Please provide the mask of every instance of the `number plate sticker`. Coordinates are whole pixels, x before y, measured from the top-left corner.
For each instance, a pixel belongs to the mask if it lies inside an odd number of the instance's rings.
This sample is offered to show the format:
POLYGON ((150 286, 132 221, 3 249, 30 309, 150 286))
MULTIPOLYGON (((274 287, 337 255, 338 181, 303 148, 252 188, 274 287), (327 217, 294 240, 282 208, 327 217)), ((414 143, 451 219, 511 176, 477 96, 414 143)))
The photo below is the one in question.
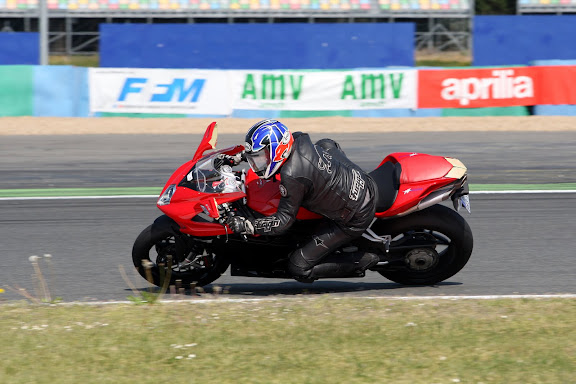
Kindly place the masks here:
POLYGON ((460 197, 460 202, 461 206, 465 208, 468 212, 469 213, 471 213, 471 207, 469 197, 469 195, 464 195, 460 197))

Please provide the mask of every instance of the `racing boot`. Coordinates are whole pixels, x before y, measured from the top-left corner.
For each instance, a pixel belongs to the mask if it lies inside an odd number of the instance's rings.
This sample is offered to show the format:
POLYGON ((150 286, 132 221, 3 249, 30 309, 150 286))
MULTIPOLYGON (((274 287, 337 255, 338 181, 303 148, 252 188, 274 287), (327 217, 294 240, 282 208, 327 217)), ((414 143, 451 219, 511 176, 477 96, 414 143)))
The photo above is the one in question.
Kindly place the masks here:
POLYGON ((321 264, 314 266, 310 274, 310 278, 314 279, 323 278, 350 277, 360 277, 364 276, 364 271, 378 264, 379 258, 376 254, 372 253, 357 251, 359 252, 344 253, 327 257, 321 264))

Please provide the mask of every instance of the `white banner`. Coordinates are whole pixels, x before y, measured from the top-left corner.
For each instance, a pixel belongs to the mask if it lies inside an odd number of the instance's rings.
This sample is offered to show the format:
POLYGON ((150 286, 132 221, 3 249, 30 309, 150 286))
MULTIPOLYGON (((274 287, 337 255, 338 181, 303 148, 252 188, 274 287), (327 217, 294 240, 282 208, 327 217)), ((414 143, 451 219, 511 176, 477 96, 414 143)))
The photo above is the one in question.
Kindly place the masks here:
POLYGON ((90 103, 90 112, 137 113, 205 114, 230 115, 231 109, 229 71, 209 70, 146 69, 116 68, 90 68, 89 75, 90 103))
POLYGON ((377 69, 369 70, 317 71, 282 71, 278 70, 264 71, 260 70, 246 71, 233 71, 233 109, 268 110, 297 110, 301 111, 320 110, 358 110, 367 109, 416 108, 417 100, 417 70, 411 69, 383 70, 377 69))

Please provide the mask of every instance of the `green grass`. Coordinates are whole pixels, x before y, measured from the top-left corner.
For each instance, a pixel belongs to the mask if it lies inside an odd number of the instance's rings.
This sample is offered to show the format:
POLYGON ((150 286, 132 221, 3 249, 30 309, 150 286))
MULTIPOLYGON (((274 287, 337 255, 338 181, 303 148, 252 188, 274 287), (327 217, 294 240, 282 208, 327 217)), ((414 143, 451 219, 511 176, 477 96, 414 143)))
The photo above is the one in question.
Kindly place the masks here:
POLYGON ((99 67, 99 55, 77 55, 73 56, 57 55, 50 55, 49 60, 49 65, 67 65, 85 67, 99 67))
POLYGON ((571 299, 527 300, 398 301, 387 299, 339 299, 328 295, 314 296, 303 295, 292 298, 258 302, 232 302, 228 301, 167 303, 153 305, 45 306, 19 304, 0 306, 0 382, 5 383, 220 383, 455 383, 574 383, 576 362, 575 301, 571 299))
POLYGON ((417 60, 415 66, 436 67, 467 67, 471 65, 471 61, 467 60, 458 61, 454 60, 417 60))

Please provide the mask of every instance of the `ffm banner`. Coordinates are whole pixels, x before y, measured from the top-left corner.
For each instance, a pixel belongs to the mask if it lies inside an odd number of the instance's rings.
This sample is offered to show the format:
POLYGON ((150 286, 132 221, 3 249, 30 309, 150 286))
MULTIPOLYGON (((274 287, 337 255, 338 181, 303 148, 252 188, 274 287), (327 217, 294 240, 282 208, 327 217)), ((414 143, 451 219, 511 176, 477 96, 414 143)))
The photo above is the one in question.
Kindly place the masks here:
POLYGON ((417 71, 408 69, 390 70, 375 70, 311 71, 255 71, 233 71, 233 109, 238 110, 246 109, 251 110, 281 110, 304 111, 349 110, 398 108, 416 108, 417 71))
POLYGON ((135 113, 168 113, 229 115, 231 111, 229 74, 225 71, 209 70, 136 69, 124 68, 90 68, 89 75, 90 99, 90 112, 135 113))

